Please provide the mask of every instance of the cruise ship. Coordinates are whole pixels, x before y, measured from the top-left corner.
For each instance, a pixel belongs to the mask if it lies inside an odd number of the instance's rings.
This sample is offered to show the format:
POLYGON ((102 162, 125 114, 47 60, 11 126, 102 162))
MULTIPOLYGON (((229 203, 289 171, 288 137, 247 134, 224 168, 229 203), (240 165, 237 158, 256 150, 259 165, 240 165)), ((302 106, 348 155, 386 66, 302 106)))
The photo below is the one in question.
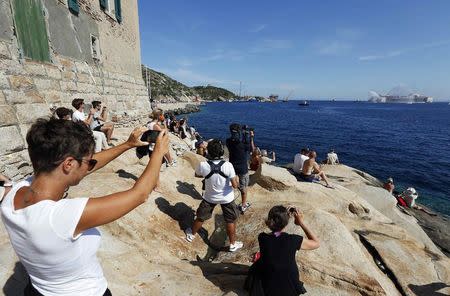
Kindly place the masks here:
POLYGON ((416 93, 412 93, 408 95, 381 95, 373 91, 369 91, 369 102, 380 103, 405 103, 409 104, 416 103, 432 103, 434 98, 416 93))

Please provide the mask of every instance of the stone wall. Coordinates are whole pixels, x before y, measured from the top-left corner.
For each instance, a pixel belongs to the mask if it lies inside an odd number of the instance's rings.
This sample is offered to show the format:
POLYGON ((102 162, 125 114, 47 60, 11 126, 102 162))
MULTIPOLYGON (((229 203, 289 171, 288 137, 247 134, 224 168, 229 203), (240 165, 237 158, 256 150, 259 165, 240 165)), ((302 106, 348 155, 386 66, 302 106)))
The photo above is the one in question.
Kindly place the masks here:
POLYGON ((141 75, 139 34, 137 4, 136 0, 124 1, 122 7, 123 22, 119 24, 112 15, 99 10, 99 1, 89 0, 79 0, 81 13, 77 16, 71 15, 67 8, 67 1, 42 0, 51 53, 51 63, 41 63, 22 58, 14 30, 10 0, 0 0, 0 172, 16 180, 32 172, 27 157, 25 137, 30 124, 39 117, 50 115, 50 108, 62 106, 71 108, 72 98, 83 98, 88 103, 94 100, 102 101, 109 109, 108 119, 125 117, 128 119, 148 114, 150 107, 147 89, 141 75), (90 55, 90 46, 88 38, 91 34, 98 34, 101 44, 101 61, 94 61, 90 55))

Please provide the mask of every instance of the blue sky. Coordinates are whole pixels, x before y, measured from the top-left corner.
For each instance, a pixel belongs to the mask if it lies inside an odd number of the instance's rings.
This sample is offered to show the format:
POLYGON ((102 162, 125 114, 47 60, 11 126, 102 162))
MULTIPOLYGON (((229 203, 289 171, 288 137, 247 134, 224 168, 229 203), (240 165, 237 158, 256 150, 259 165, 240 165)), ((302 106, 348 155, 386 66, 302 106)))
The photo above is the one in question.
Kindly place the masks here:
POLYGON ((242 94, 266 96, 273 93, 283 96, 292 92, 292 98, 354 98, 367 99, 369 89, 384 93, 398 86, 432 96, 437 99, 450 99, 450 1, 444 0, 388 0, 367 1, 363 0, 342 1, 334 0, 308 1, 304 0, 266 1, 207 1, 203 0, 187 1, 157 1, 139 0, 140 27, 142 62, 152 68, 163 72, 189 86, 212 84, 238 93, 240 80, 242 82, 242 94))

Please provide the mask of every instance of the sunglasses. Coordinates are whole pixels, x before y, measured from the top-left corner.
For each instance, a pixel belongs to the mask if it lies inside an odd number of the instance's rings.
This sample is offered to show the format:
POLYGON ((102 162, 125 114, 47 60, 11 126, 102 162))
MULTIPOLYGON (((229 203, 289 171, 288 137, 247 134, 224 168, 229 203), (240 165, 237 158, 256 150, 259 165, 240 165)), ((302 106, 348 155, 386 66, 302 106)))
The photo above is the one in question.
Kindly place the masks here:
POLYGON ((84 159, 74 159, 80 162, 84 162, 88 163, 88 171, 91 171, 96 165, 98 161, 95 159, 92 158, 88 160, 84 159))

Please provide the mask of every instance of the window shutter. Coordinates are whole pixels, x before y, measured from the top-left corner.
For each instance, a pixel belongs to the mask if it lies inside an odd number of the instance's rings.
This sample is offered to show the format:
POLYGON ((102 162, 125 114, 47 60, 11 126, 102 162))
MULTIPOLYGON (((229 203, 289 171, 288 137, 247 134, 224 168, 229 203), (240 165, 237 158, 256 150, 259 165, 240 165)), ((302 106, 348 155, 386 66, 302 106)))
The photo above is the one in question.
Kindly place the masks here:
POLYGON ((122 21, 121 5, 121 1, 119 0, 115 0, 115 15, 118 22, 121 23, 122 21))
POLYGON ((68 0, 68 6, 70 11, 76 15, 80 14, 79 13, 79 5, 77 0, 68 0))
POLYGON ((100 6, 102 10, 108 9, 107 8, 107 0, 100 0, 100 6))

